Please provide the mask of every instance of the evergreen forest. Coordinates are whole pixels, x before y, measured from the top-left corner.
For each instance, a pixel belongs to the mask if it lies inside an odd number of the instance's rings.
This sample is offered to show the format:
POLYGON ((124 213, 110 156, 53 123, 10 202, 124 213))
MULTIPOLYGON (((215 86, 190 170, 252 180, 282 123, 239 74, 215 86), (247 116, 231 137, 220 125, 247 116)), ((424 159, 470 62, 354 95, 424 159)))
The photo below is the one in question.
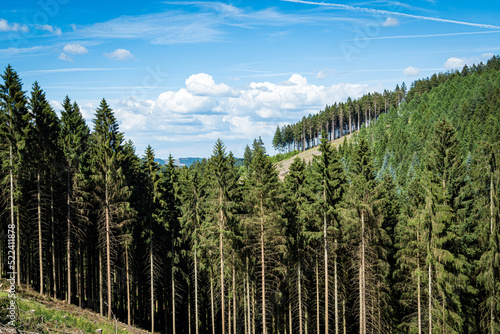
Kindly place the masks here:
POLYGON ((264 333, 361 333, 500 333, 500 58, 494 56, 486 63, 438 74, 381 93, 375 92, 326 107, 316 114, 277 128, 272 145, 281 153, 302 151, 317 146, 321 154, 310 163, 296 157, 282 181, 260 137, 245 149, 243 166, 236 166, 236 159, 220 139, 215 142, 211 156, 188 167, 177 168, 171 155, 164 165, 157 164, 153 147, 138 155, 133 142, 125 139, 110 105, 103 98, 89 127, 76 102, 66 97, 57 113, 36 81, 29 92, 23 90, 22 79, 9 64, 0 79, 0 224, 0 277, 9 279, 14 271, 17 286, 28 286, 40 293, 156 333, 264 333), (16 230, 15 248, 8 242, 7 229, 16 230), (340 146, 334 147, 330 141, 347 136, 340 146), (7 260, 14 250, 15 261, 7 260))

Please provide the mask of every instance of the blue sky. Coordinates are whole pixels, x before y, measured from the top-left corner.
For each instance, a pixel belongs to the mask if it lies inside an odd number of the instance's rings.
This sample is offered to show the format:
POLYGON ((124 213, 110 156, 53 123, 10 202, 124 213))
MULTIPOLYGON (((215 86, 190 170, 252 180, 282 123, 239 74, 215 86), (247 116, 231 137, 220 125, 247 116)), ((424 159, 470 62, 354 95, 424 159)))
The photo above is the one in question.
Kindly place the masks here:
POLYGON ((317 112, 325 106, 370 92, 393 88, 404 81, 408 85, 415 79, 485 60, 500 53, 500 4, 496 1, 405 1, 373 0, 353 2, 317 1, 257 1, 239 0, 216 2, 194 1, 128 1, 24 0, 2 3, 0 10, 0 66, 11 64, 20 75, 27 92, 35 80, 42 86, 56 111, 61 111, 60 103, 66 95, 79 104, 89 124, 101 99, 105 98, 114 110, 126 139, 132 139, 140 156, 148 144, 152 145, 158 157, 209 157, 216 138, 221 138, 236 156, 242 156, 244 147, 260 134, 272 154, 271 140, 277 124, 293 123, 310 113, 317 112))

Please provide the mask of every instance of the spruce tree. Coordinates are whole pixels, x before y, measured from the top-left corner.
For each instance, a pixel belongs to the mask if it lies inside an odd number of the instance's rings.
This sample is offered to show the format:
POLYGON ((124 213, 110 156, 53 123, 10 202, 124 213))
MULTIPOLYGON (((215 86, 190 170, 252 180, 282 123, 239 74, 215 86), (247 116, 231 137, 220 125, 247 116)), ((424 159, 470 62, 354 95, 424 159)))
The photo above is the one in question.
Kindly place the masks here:
POLYGON ((345 191, 346 183, 345 173, 343 169, 338 151, 330 145, 326 132, 322 132, 321 141, 319 148, 321 155, 314 160, 314 168, 316 176, 320 183, 320 187, 321 198, 318 202, 319 208, 322 214, 323 245, 324 263, 325 287, 324 291, 325 305, 325 320, 324 318, 325 333, 329 333, 329 315, 330 311, 329 300, 329 284, 330 280, 329 267, 329 251, 333 246, 334 292, 334 309, 335 333, 339 334, 339 286, 338 263, 339 240, 341 237, 341 230, 339 213, 340 205, 345 191))
POLYGON ((358 307, 359 333, 364 334, 368 332, 381 330, 384 325, 378 316, 380 310, 377 307, 377 298, 383 283, 376 274, 376 269, 382 259, 377 252, 378 241, 383 233, 381 227, 382 215, 380 211, 375 179, 371 158, 371 151, 365 138, 361 138, 351 158, 353 160, 349 166, 350 172, 349 176, 350 186, 345 195, 345 200, 342 206, 341 212, 345 222, 344 240, 351 251, 353 262, 351 270, 357 279, 358 307))
POLYGON ((251 168, 251 173, 248 179, 249 195, 247 201, 251 204, 256 235, 259 241, 258 260, 260 267, 260 272, 261 280, 260 284, 262 319, 262 333, 267 334, 269 324, 267 318, 267 314, 270 309, 268 303, 268 297, 270 293, 267 288, 270 283, 271 273, 265 269, 269 267, 268 263, 279 263, 279 249, 278 245, 282 244, 281 229, 281 216, 279 208, 280 197, 279 193, 280 189, 280 185, 276 171, 267 155, 261 138, 254 140, 253 147, 253 158, 251 168))
POLYGON ((433 139, 429 143, 426 173, 426 223, 427 253, 426 264, 428 268, 428 310, 429 330, 460 331, 462 326, 461 307, 456 292, 464 288, 467 284, 467 278, 463 273, 464 261, 457 249, 457 243, 460 239, 456 229, 457 218, 453 208, 455 195, 458 190, 457 176, 460 175, 461 162, 458 144, 452 127, 450 123, 443 119, 435 125, 433 139))
MULTIPOLYGON (((33 86, 29 103, 29 108, 33 117, 32 126, 29 137, 30 161, 35 170, 36 180, 38 247, 39 268, 40 280, 39 284, 40 294, 44 294, 45 279, 44 270, 44 263, 49 259, 43 259, 44 250, 43 243, 44 239, 51 239, 51 247, 53 275, 52 280, 54 283, 54 290, 56 290, 55 263, 54 208, 54 180, 56 172, 55 167, 58 158, 60 158, 60 149, 58 145, 59 127, 59 120, 47 100, 43 91, 36 81, 33 86), (51 226, 51 238, 43 237, 43 226, 51 226), (50 213, 50 219, 45 219, 42 213, 47 208, 50 213), (45 203, 45 199, 50 199, 50 203, 45 203)), ((57 295, 57 290, 53 292, 57 295)))
POLYGON ((91 136, 91 162, 92 178, 96 201, 99 231, 99 241, 101 249, 105 252, 106 271, 107 315, 111 319, 112 311, 112 274, 114 258, 116 251, 116 232, 123 220, 129 193, 128 187, 126 186, 122 170, 123 152, 123 134, 119 132, 117 121, 112 110, 103 98, 93 120, 94 126, 91 136))
POLYGON ((22 83, 18 75, 10 65, 8 65, 1 77, 3 82, 0 86, 0 102, 1 118, 2 150, 4 170, 8 171, 3 179, 8 188, 8 198, 10 218, 10 225, 16 226, 16 233, 18 240, 15 251, 16 257, 16 268, 9 268, 10 272, 17 272, 17 285, 21 285, 21 277, 23 273, 21 271, 21 230, 19 214, 23 211, 20 207, 19 201, 22 191, 19 183, 23 168, 22 161, 25 150, 25 144, 27 135, 29 131, 29 125, 30 115, 28 114, 26 94, 22 90, 22 83))
POLYGON ((475 179, 476 191, 476 204, 475 206, 478 210, 478 221, 477 230, 480 242, 482 254, 477 262, 479 269, 478 279, 480 287, 484 289, 485 298, 481 306, 481 326, 483 331, 491 334, 500 333, 500 241, 499 207, 500 181, 500 144, 497 142, 492 144, 486 143, 482 143, 478 151, 479 155, 477 165, 475 179))
MULTIPOLYGON (((86 201, 88 201, 87 191, 87 187, 89 143, 90 131, 75 101, 73 105, 67 95, 62 104, 63 108, 61 112, 61 129, 59 139, 66 161, 66 222, 67 226, 66 237, 67 289, 67 294, 66 298, 68 305, 72 301, 72 278, 74 270, 72 266, 73 261, 72 256, 74 243, 72 238, 76 236, 79 240, 78 248, 80 248, 84 230, 83 227, 86 222, 86 201)), ((79 291, 79 303, 81 307, 83 298, 82 291, 79 291)), ((78 286, 82 286, 84 282, 80 281, 78 286)), ((83 253, 80 249, 79 253, 83 253)))

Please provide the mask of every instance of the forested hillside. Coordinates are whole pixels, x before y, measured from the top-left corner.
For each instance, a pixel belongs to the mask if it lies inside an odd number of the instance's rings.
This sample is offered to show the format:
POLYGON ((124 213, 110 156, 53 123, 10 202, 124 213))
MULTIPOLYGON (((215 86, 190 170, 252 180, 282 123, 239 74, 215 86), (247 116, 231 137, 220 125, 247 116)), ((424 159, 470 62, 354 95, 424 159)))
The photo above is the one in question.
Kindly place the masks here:
POLYGON ((499 224, 500 148, 500 59, 494 56, 488 63, 420 80, 391 92, 376 93, 325 108, 316 115, 277 129, 274 146, 283 151, 318 146, 321 153, 310 164, 296 158, 282 182, 260 138, 245 151, 244 167, 237 167, 233 153, 227 152, 222 140, 216 140, 211 157, 184 168, 176 168, 172 156, 164 167, 156 163, 153 147, 137 157, 133 143, 124 139, 110 105, 103 99, 95 114, 91 128, 85 123, 77 103, 65 98, 60 119, 36 82, 28 95, 23 90, 21 79, 12 67, 5 68, 0 86, 1 227, 3 236, 15 229, 15 269, 6 265, 10 250, 7 237, 0 239, 0 275, 9 278, 14 270, 17 284, 28 284, 39 292, 155 332, 170 333, 500 333, 500 229, 499 224), (328 141, 355 132, 337 149, 328 141))

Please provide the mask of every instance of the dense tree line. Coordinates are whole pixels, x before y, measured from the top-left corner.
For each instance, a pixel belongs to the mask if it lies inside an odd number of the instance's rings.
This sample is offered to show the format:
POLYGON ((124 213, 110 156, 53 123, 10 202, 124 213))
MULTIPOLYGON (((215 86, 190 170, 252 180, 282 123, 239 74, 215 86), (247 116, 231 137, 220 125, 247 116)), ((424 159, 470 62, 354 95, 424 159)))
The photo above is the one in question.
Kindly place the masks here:
MULTIPOLYGON (((259 137, 245 150, 244 167, 237 167, 232 153, 218 139, 210 158, 184 168, 175 168, 172 156, 163 167, 155 163, 154 150, 149 146, 141 157, 136 155, 133 143, 125 140, 110 106, 103 100, 95 112, 92 129, 87 126, 77 104, 66 97, 60 119, 47 101, 44 92, 36 82, 28 97, 16 72, 8 65, 0 86, 2 187, 0 204, 3 234, 9 224, 15 225, 18 238, 16 258, 18 284, 26 284, 45 294, 157 332, 172 333, 455 333, 500 333, 500 242, 499 238, 500 126, 500 60, 494 56, 488 63, 414 82, 407 93, 405 88, 386 94, 371 94, 359 100, 337 104, 314 117, 328 121, 309 124, 307 118, 291 127, 298 130, 298 136, 284 144, 301 148, 318 145, 322 154, 309 164, 297 158, 281 182, 259 137), (337 128, 344 129, 344 122, 349 126, 339 134, 360 130, 337 148, 329 144, 337 128)), ((6 277, 7 238, 0 239, 1 277, 6 277)))

